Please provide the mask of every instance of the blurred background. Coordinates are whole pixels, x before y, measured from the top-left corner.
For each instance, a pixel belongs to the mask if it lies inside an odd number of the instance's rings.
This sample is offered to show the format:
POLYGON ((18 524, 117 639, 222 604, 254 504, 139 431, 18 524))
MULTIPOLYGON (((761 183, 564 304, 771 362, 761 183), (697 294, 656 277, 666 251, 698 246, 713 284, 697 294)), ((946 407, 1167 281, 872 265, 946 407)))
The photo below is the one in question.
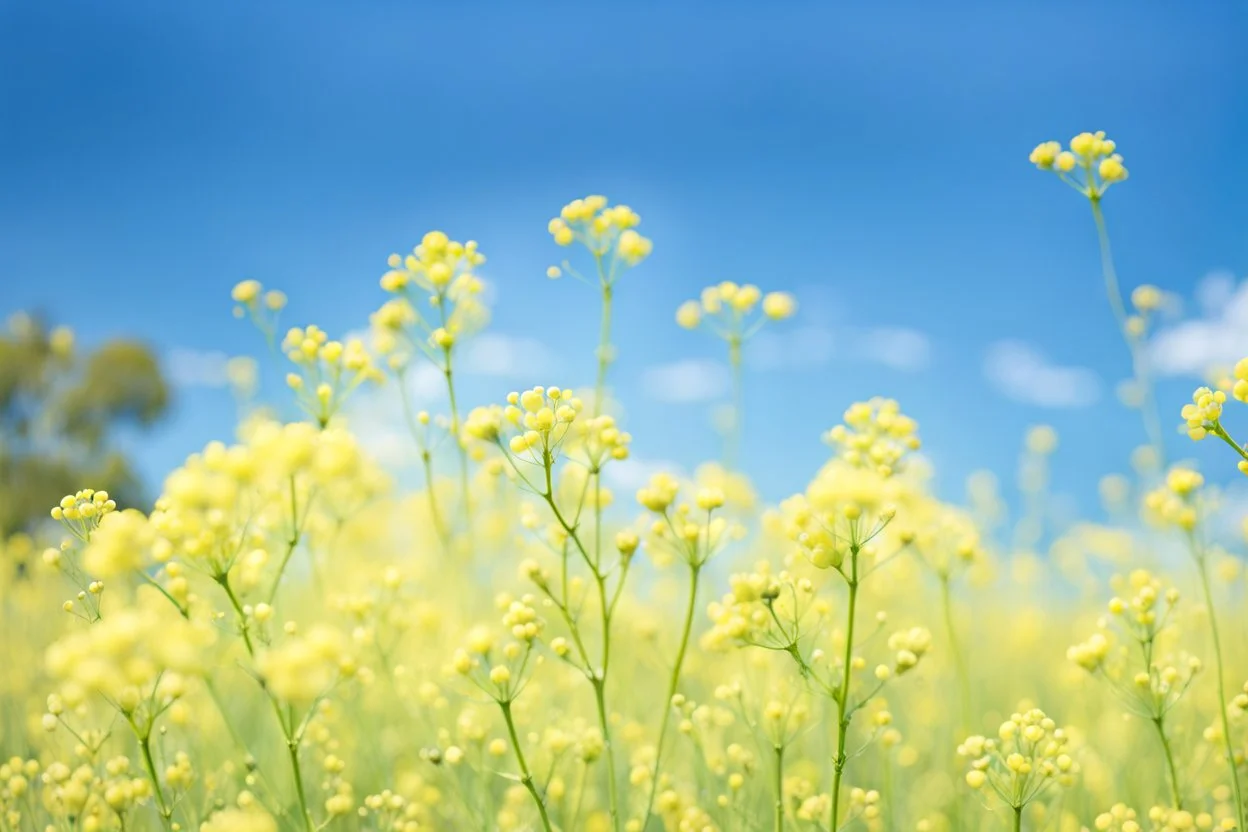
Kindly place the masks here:
MULTIPOLYGON (((286 408, 281 366, 252 327, 231 317, 230 287, 248 277, 290 295, 284 325, 318 324, 335 336, 361 330, 385 297, 377 282, 390 252, 408 250, 430 228, 481 242, 493 314, 490 327, 463 351, 467 404, 488 403, 523 385, 593 383, 598 297, 589 287, 544 276, 563 256, 545 226, 568 199, 598 192, 637 209, 655 252, 618 287, 613 388, 636 442, 623 478, 641 481, 657 466, 689 468, 721 453, 713 415, 730 397, 722 343, 675 326, 674 309, 705 285, 727 279, 795 293, 801 311, 749 345, 744 463, 768 500, 799 490, 825 456, 819 438, 851 401, 876 394, 896 397, 920 422, 942 496, 956 500, 976 469, 1012 472, 1027 427, 1051 423, 1062 437, 1052 474, 1072 513, 1093 514, 1099 477, 1124 470, 1144 431, 1116 392, 1131 367, 1106 301, 1088 202, 1027 163, 1035 143, 1100 129, 1117 141, 1132 175, 1105 202, 1124 290, 1153 283, 1172 295, 1155 345, 1162 414, 1176 455, 1201 452, 1177 431, 1179 408, 1208 369, 1248 355, 1248 134, 1247 13, 1241 3, 956 4, 692 3, 675 4, 78 3, 0 3, 0 320, 0 532, 82 484, 128 486, 137 501, 189 453, 231 434, 237 406, 228 386, 228 359, 245 354, 260 359, 259 397, 286 408)), ((397 396, 382 389, 353 408, 379 453, 393 451, 402 428, 397 396)), ((415 378, 418 406, 439 410, 438 388, 415 378)))

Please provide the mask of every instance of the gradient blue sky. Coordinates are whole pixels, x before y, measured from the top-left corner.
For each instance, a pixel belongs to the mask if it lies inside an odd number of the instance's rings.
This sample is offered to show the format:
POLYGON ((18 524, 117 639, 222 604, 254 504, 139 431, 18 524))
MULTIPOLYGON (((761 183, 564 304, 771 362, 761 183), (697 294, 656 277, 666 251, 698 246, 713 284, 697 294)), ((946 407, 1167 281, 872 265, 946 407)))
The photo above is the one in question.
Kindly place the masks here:
MULTIPOLYGON (((730 279, 795 291, 805 304, 782 351, 805 358, 751 373, 747 463, 770 498, 801 487, 823 454, 818 437, 856 397, 894 395, 918 418, 948 496, 972 468, 1011 472, 1025 426, 1049 421, 1064 435, 1054 472, 1059 487, 1088 499, 1100 474, 1120 470, 1142 431, 1111 392, 1128 367, 1103 294, 1089 209, 1078 196, 1025 161, 1037 141, 1103 128, 1118 140, 1133 177, 1108 198, 1107 211, 1126 287, 1150 281, 1189 299, 1209 271, 1248 272, 1248 65, 1241 50, 1248 31, 1242 3, 855 4, 823 3, 63 3, 0 5, 0 314, 37 307, 91 340, 137 333, 161 349, 260 353, 257 334, 230 317, 229 286, 251 276, 291 294, 289 323, 315 322, 336 333, 359 327, 383 298, 376 282, 389 252, 408 248, 430 227, 482 243, 497 305, 491 330, 515 338, 541 338, 558 349, 531 378, 470 381, 468 398, 481 401, 524 383, 588 383, 598 303, 586 286, 545 280, 544 268, 561 255, 544 232, 547 219, 569 198, 597 191, 637 208, 656 251, 619 289, 617 385, 640 458, 693 464, 718 452, 704 403, 659 403, 647 389, 648 371, 683 359, 718 358, 717 344, 672 324, 674 307, 708 282, 730 279), (1099 378, 1099 398, 1088 406, 1047 408, 1009 398, 984 375, 984 359, 1001 340, 1019 340, 1084 380, 1099 378), (925 366, 901 370, 879 361, 880 326, 919 332, 931 348, 925 366)), ((155 477, 210 438, 226 438, 232 405, 223 389, 182 388, 173 420, 140 449, 143 468, 155 477)), ((1161 387, 1168 421, 1192 387, 1179 378, 1161 387)), ((1227 294, 1212 293, 1207 314, 1216 319, 1227 294)))

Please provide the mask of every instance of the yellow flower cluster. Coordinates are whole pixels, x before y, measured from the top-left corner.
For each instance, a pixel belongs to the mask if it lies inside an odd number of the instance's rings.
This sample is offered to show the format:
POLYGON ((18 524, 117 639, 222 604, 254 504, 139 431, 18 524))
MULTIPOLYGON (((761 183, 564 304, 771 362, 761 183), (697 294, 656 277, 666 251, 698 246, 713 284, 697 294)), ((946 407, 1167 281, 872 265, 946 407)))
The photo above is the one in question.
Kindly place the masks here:
POLYGON ((1094 133, 1082 133, 1071 139, 1068 150, 1064 150, 1059 142, 1049 141, 1041 143, 1030 154, 1030 160, 1038 169, 1057 172, 1063 179, 1091 199, 1098 200, 1112 184, 1126 180, 1128 174, 1121 155, 1116 152, 1116 143, 1106 138, 1105 133, 1101 131, 1094 133))
POLYGON ((214 641, 214 630, 205 623, 185 619, 173 614, 171 607, 156 599, 150 599, 145 606, 123 609, 104 617, 88 629, 71 632, 48 648, 46 656, 47 669, 52 676, 62 681, 61 698, 71 710, 82 702, 86 694, 97 693, 106 697, 122 711, 129 713, 144 705, 164 709, 171 700, 180 697, 185 690, 186 678, 201 674, 208 668, 206 650, 214 641))
POLYGON ((318 625, 303 633, 297 632, 259 654, 257 663, 259 672, 267 687, 281 700, 306 706, 323 696, 342 678, 350 678, 355 675, 357 664, 349 649, 348 641, 338 629, 324 625, 318 625))
POLYGON ((825 434, 825 441, 839 450, 841 458, 854 467, 875 469, 881 476, 888 477, 896 472, 910 453, 920 448, 916 422, 902 413, 897 402, 890 399, 877 398, 869 401, 856 403, 845 411, 843 424, 834 427, 825 434))
POLYGON ((966 775, 966 783, 976 790, 989 786, 1009 807, 1019 811, 1052 786, 1071 787, 1081 768, 1070 753, 1068 733, 1040 710, 1032 708, 1023 713, 1015 713, 1000 726, 997 739, 977 735, 969 737, 958 747, 958 754, 970 758, 970 769, 966 775))
POLYGON ((450 354, 457 341, 483 327, 488 319, 488 312, 482 300, 484 284, 474 271, 486 261, 474 240, 463 243, 451 240, 441 231, 432 231, 405 257, 393 253, 388 259, 389 269, 380 280, 382 288, 396 297, 383 304, 371 317, 374 345, 380 354, 386 356, 392 370, 404 370, 414 352, 421 352, 445 372, 450 365, 450 354), (428 306, 427 314, 420 311, 422 304, 428 306))
POLYGON ((96 491, 92 489, 83 489, 72 495, 67 495, 50 511, 52 519, 60 521, 77 539, 86 541, 101 522, 103 517, 116 509, 116 504, 106 491, 96 491))
POLYGON ((297 327, 289 329, 281 345, 287 356, 295 365, 298 370, 287 375, 287 384, 296 392, 299 403, 322 426, 326 425, 354 390, 365 382, 378 381, 382 378, 363 342, 357 338, 350 338, 345 341, 330 340, 325 332, 314 324, 303 328, 297 327))
POLYGON ((1147 827, 1141 825, 1136 811, 1125 804, 1119 803, 1097 816, 1094 822, 1094 829, 1102 832, 1184 832, 1191 830, 1233 830, 1236 826, 1232 816, 1215 823, 1214 816, 1208 812, 1193 813, 1187 810, 1156 806, 1149 810, 1146 817, 1147 827))
POLYGON ((275 336, 281 312, 289 301, 283 292, 276 290, 266 290, 259 281, 249 279, 236 283, 231 292, 231 298, 235 302, 234 315, 238 318, 248 317, 253 323, 271 343, 275 336))
MULTIPOLYGON (((610 283, 615 274, 616 264, 635 265, 652 253, 652 242, 634 230, 640 222, 640 216, 626 205, 609 206, 606 196, 593 195, 571 201, 562 208, 559 216, 549 221, 548 230, 558 245, 567 246, 579 241, 599 260, 609 257, 612 261, 606 272, 606 282, 610 283)), ((559 270, 554 269, 550 276, 559 277, 559 270)))
POLYGON ((739 285, 729 280, 703 289, 699 300, 686 301, 677 309, 676 322, 685 329, 694 329, 705 322, 713 332, 731 342, 740 343, 759 330, 765 320, 782 320, 792 317, 797 311, 797 302, 788 292, 773 292, 763 295, 759 288, 751 284, 739 285), (761 300, 761 317, 753 319, 750 314, 760 307, 761 300))
POLYGON ((200 827, 200 832, 277 832, 278 828, 275 820, 266 812, 255 810, 226 809, 215 813, 200 827))
POLYGON ((1173 526, 1189 532, 1195 528, 1199 519, 1199 492, 1204 483, 1204 477, 1197 471, 1184 467, 1175 467, 1168 472, 1165 483, 1147 494, 1144 500, 1145 515, 1150 521, 1163 526, 1173 526))

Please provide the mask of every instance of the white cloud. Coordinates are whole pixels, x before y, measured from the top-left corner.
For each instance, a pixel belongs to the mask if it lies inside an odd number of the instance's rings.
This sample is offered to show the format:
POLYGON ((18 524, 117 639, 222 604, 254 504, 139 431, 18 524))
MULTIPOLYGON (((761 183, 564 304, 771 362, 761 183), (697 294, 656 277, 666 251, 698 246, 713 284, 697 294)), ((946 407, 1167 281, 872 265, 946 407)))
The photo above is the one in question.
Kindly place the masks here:
POLYGON ((1196 297, 1201 316, 1159 331, 1154 337, 1151 346, 1152 363, 1157 372, 1163 375, 1182 375, 1203 376, 1211 367, 1232 365, 1248 354, 1248 278, 1237 285, 1233 276, 1227 273, 1215 273, 1207 276, 1197 285, 1196 297))
POLYGON ((880 364, 898 370, 913 372, 925 369, 930 361, 930 341, 924 333, 911 329, 899 327, 878 327, 858 331, 856 335, 851 331, 851 354, 858 356, 862 360, 880 364))
POLYGON ((603 468, 603 478, 610 487, 624 493, 631 493, 648 484, 653 475, 662 472, 666 472, 678 477, 682 475, 682 468, 674 462, 663 460, 640 459, 631 456, 627 459, 613 462, 603 468))
POLYGON ((649 397, 657 401, 673 403, 691 403, 708 401, 720 398, 728 391, 730 380, 727 367, 715 361, 690 359, 649 368, 643 373, 642 384, 649 397))
POLYGON ((984 372, 987 379, 1005 396, 1022 403, 1051 408, 1077 408, 1089 406, 1099 398, 1101 384, 1095 373, 1089 369, 1081 367, 1065 367, 1051 364, 1045 356, 1033 347, 1023 342, 1010 340, 998 342, 990 346, 984 360, 984 372))
POLYGON ((219 351, 202 351, 184 348, 175 348, 166 355, 166 364, 169 377, 176 387, 224 388, 229 382, 228 372, 229 356, 219 351))
MULTIPOLYGON (((344 414, 362 447, 373 457, 391 468, 405 467, 419 463, 419 452, 406 421, 402 395, 397 383, 389 381, 384 385, 366 387, 356 391, 345 405, 344 414)), ((413 411, 425 410, 444 403, 447 398, 445 379, 437 368, 425 361, 414 365, 405 375, 405 388, 413 411)))
POLYGON ((763 331, 750 343, 747 353, 750 364, 761 369, 796 369, 822 366, 836 359, 851 363, 878 365, 905 372, 915 372, 926 368, 930 361, 930 341, 924 333, 904 327, 847 327, 832 329, 821 326, 809 325, 778 332, 763 331))
POLYGON ((544 376, 555 370, 556 358, 553 352, 541 342, 535 339, 511 336, 497 333, 485 333, 466 342, 459 356, 459 369, 468 374, 526 381, 544 376))

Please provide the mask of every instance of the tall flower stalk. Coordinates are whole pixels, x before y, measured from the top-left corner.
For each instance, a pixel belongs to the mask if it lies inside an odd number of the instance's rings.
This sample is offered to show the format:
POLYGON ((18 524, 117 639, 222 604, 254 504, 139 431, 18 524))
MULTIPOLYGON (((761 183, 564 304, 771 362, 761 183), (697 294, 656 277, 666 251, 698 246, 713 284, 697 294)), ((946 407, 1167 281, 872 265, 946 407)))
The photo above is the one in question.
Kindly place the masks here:
POLYGON ((1145 337, 1150 314, 1160 306, 1161 294, 1151 287, 1140 287, 1131 295, 1137 310, 1134 315, 1128 312, 1115 267, 1110 240, 1102 206, 1104 195, 1112 185, 1127 180, 1128 173, 1114 141, 1107 139, 1104 132, 1080 134, 1071 139, 1068 151, 1055 141, 1041 143, 1031 152, 1030 161, 1042 170, 1055 172, 1061 180, 1089 200, 1097 233, 1102 272, 1107 297, 1119 331, 1129 351, 1135 387, 1132 404, 1140 410, 1149 444, 1154 451, 1157 470, 1165 470, 1166 452, 1145 337))
MULTIPOLYGON (((391 254, 388 261, 389 270, 381 278, 381 287, 394 296, 371 316, 375 349, 384 356, 401 385, 405 382, 404 372, 416 354, 422 355, 443 376, 449 411, 446 430, 456 452, 460 497, 460 520, 471 538, 473 511, 469 460, 455 380, 456 348, 464 338, 484 327, 489 315, 481 299, 483 284, 475 270, 486 261, 475 241, 457 242, 440 231, 430 231, 408 255, 391 254)), ((444 517, 436 504, 429 442, 420 445, 431 510, 441 538, 449 538, 444 517)), ((406 388, 400 391, 406 410, 410 411, 406 388)))
POLYGON ((735 470, 740 464, 740 451, 744 433, 744 380, 743 347, 768 321, 779 321, 793 316, 798 308, 793 296, 784 292, 774 292, 763 295, 758 287, 750 284, 742 285, 726 281, 704 288, 698 300, 685 301, 676 311, 676 320, 681 327, 692 330, 701 327, 724 340, 727 346, 732 398, 731 413, 725 436, 724 465, 735 470))

